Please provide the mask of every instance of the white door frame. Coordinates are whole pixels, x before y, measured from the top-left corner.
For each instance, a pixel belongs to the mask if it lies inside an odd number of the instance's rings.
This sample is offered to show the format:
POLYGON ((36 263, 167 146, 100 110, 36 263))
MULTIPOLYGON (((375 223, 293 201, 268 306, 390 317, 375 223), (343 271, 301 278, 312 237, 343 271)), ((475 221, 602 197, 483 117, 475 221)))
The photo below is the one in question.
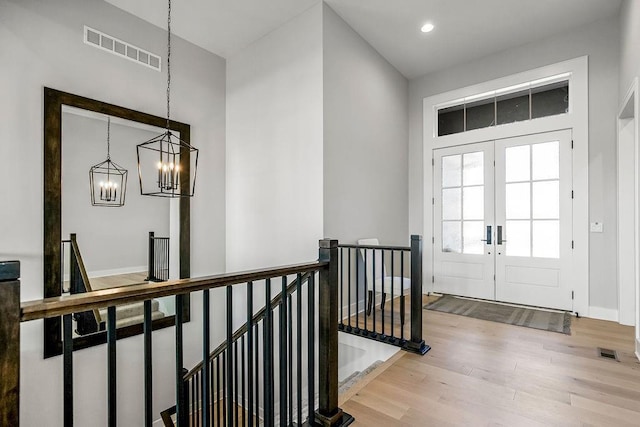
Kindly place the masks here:
POLYGON ((637 256, 638 252, 638 154, 637 92, 638 81, 636 77, 629 89, 621 105, 617 118, 617 166, 618 240, 617 273, 618 295, 618 320, 621 324, 630 325, 635 325, 637 308, 636 294, 638 285, 638 272, 639 268, 637 256), (628 200, 631 195, 632 201, 628 200), (632 212, 628 212, 631 207, 632 212))
POLYGON ((617 118, 618 178, 618 188, 620 189, 621 176, 634 176, 633 190, 634 198, 633 202, 634 210, 632 225, 629 218, 621 218, 621 193, 618 194, 618 275, 619 319, 620 323, 635 325, 635 343, 636 355, 640 360, 640 217, 640 187, 639 183, 640 173, 640 145, 639 137, 640 103, 638 91, 638 76, 632 82, 621 104, 617 118), (629 124, 629 120, 633 120, 632 138, 633 150, 633 171, 625 170, 630 165, 620 166, 620 157, 625 149, 629 152, 629 147, 625 147, 620 144, 629 144, 628 136, 623 136, 622 131, 629 124), (625 259, 620 255, 629 250, 629 245, 633 245, 633 257, 625 259), (633 228, 633 241, 625 240, 629 226, 633 228), (623 277, 633 277, 633 281, 623 279, 623 277), (630 305, 629 300, 634 301, 630 305))
MULTIPOLYGON (((574 311, 584 316, 589 316, 589 274, 587 266, 589 262, 588 145, 588 56, 577 58, 475 85, 428 97, 423 100, 423 172, 424 194, 423 218, 425 242, 433 239, 433 215, 432 211, 433 189, 433 172, 432 159, 433 149, 544 132, 566 129, 571 129, 573 133, 573 165, 572 176, 574 193, 573 224, 572 234, 574 243, 572 280, 572 288, 575 292, 574 301, 574 311), (565 73, 569 76, 569 113, 505 125, 480 129, 438 137, 436 131, 438 106, 449 102, 565 73)), ((424 275, 423 290, 432 291, 430 272, 433 272, 433 245, 426 244, 424 248, 423 262, 428 273, 424 275)))

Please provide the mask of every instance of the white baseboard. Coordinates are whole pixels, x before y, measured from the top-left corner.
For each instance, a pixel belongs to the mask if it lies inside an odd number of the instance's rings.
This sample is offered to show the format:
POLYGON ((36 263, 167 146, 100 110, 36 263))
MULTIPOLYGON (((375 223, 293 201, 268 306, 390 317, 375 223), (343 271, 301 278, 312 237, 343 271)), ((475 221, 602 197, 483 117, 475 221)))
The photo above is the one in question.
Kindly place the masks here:
MULTIPOLYGON (((149 266, 145 265, 143 266, 138 266, 126 267, 114 269, 105 270, 87 271, 88 278, 93 278, 109 276, 142 272, 147 272, 149 266)), ((64 275, 64 281, 69 281, 69 275, 68 273, 64 275)))
POLYGON ((89 278, 109 276, 124 274, 136 273, 141 272, 147 272, 149 266, 146 265, 142 266, 136 266, 105 270, 89 271, 87 273, 89 278))
POLYGON ((589 313, 587 317, 602 320, 618 322, 619 317, 618 310, 599 307, 593 306, 589 306, 589 313))

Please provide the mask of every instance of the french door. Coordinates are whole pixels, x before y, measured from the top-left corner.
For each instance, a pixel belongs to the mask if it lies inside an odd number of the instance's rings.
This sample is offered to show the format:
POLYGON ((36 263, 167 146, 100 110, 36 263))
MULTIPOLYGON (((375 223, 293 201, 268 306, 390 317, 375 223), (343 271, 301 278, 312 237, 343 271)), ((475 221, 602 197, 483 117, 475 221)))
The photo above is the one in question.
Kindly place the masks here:
POLYGON ((572 266, 572 254, 571 131, 565 130, 434 150, 434 290, 438 292, 515 303, 570 310, 572 298, 570 273, 572 266))

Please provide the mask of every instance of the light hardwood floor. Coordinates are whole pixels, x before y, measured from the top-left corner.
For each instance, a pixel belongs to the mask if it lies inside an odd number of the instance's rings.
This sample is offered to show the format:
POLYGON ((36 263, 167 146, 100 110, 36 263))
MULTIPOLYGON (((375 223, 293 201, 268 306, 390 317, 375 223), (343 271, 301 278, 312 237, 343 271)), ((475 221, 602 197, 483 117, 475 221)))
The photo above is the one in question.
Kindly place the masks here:
POLYGON ((640 364, 634 354, 633 328, 614 323, 584 318, 573 319, 571 336, 475 319, 432 311, 423 311, 423 332, 425 340, 433 349, 423 357, 403 352, 380 368, 341 398, 341 407, 356 418, 355 426, 388 426, 493 425, 516 426, 543 425, 590 425, 607 426, 640 425, 640 364), (598 357, 596 347, 614 349, 618 352, 619 362, 598 357))

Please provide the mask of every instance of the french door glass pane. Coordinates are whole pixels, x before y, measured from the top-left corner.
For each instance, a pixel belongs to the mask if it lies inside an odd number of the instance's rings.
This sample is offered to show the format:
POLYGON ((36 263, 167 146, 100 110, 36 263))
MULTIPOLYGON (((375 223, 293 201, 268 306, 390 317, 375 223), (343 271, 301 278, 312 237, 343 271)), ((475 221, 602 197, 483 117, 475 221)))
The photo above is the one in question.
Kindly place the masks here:
POLYGON ((533 180, 559 179, 559 141, 546 142, 548 143, 534 144, 532 147, 532 158, 533 170, 532 176, 533 180))
POLYGON ((462 219, 462 209, 461 188, 448 188, 442 190, 442 220, 458 220, 462 219))
POLYGON ((442 221, 442 251, 445 252, 461 253, 462 244, 461 221, 442 221))
POLYGON ((483 237, 484 221, 463 221, 463 240, 464 244, 463 253, 468 254, 484 254, 484 242, 480 241, 483 237))
POLYGON ((461 164, 462 156, 460 155, 454 155, 442 157, 442 187, 452 187, 461 186, 461 182, 462 162, 461 164))
POLYGON ((533 182, 533 219, 559 219, 559 181, 553 181, 533 182))
POLYGON ((506 212, 506 219, 530 219, 530 183, 518 183, 506 184, 505 204, 506 212))
POLYGON ((503 231, 503 239, 507 240, 506 245, 506 256, 518 256, 527 257, 531 256, 531 238, 530 221, 526 220, 518 220, 516 221, 506 221, 506 230, 503 231))
POLYGON ((484 186, 477 186, 473 187, 463 187, 463 219, 468 220, 484 220, 484 186))
POLYGON ((545 221, 533 221, 533 257, 554 258, 559 258, 559 221, 557 220, 545 221))
POLYGON ((464 154, 463 167, 463 186, 481 185, 484 184, 484 152, 476 152, 464 154))
POLYGON ((522 146, 508 147, 505 151, 505 164, 506 168, 505 173, 505 178, 506 182, 530 181, 530 145, 524 145, 522 146))

